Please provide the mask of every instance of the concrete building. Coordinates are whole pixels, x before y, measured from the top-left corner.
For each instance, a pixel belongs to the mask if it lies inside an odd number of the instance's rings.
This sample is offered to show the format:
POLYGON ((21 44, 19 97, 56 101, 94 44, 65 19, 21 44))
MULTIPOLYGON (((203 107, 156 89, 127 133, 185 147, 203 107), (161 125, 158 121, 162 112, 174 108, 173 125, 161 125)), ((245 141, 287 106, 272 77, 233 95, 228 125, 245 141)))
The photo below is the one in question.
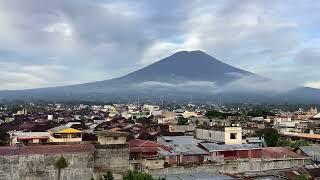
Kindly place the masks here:
POLYGON ((196 129, 196 137, 197 139, 210 141, 225 144, 242 144, 242 128, 240 127, 211 127, 204 129, 205 128, 200 128, 196 129))
MULTIPOLYGON (((129 145, 124 141, 114 141, 111 143, 107 140, 100 140, 108 137, 119 137, 119 134, 115 133, 108 133, 105 134, 101 133, 97 134, 100 142, 96 144, 80 144, 58 145, 44 145, 22 146, 8 146, 0 147, 0 180, 28 180, 57 179, 58 175, 57 171, 54 167, 54 162, 62 156, 68 161, 68 167, 61 172, 61 180, 87 180, 92 178, 97 179, 101 179, 104 174, 109 170, 113 172, 113 175, 116 180, 120 180, 126 174, 129 169, 129 145), (101 135, 104 137, 99 137, 101 135), (117 142, 121 144, 116 144, 117 142)), ((122 132, 120 136, 124 135, 122 132)))
POLYGON ((246 144, 241 144, 221 145, 213 143, 200 143, 200 146, 210 153, 210 156, 207 156, 207 160, 209 160, 215 162, 223 162, 226 160, 236 160, 242 158, 246 159, 257 158, 261 158, 262 154, 262 148, 258 146, 254 145, 246 144))
POLYGON ((50 135, 49 138, 49 142, 62 143, 68 143, 72 142, 73 143, 78 142, 78 143, 82 141, 82 132, 79 130, 67 126, 61 125, 63 126, 59 126, 49 129, 48 131, 50 135))
POLYGON ((49 121, 53 120, 53 115, 48 115, 47 118, 49 121))
POLYGON ((193 111, 186 111, 182 113, 182 116, 185 118, 195 117, 199 117, 198 113, 193 111))
POLYGON ((97 135, 98 142, 95 146, 95 158, 94 165, 95 179, 100 179, 102 175, 106 173, 108 170, 112 171, 116 179, 122 179, 123 175, 127 173, 129 169, 129 157, 130 153, 129 149, 129 145, 126 140, 127 140, 128 133, 124 132, 112 131, 99 131, 94 133, 97 135))
POLYGON ((144 110, 147 110, 151 112, 155 111, 159 111, 160 109, 160 107, 156 105, 151 105, 145 104, 143 107, 144 110))
POLYGON ((311 107, 309 111, 309 114, 312 115, 316 115, 318 112, 317 107, 311 107))
MULTIPOLYGON (((170 148, 167 147, 157 143, 150 141, 135 139, 133 139, 128 142, 130 146, 130 169, 135 170, 144 170, 142 171, 149 169, 159 169, 164 168, 165 163, 166 161, 166 157, 162 155, 172 154, 170 152, 170 148)), ((171 157, 167 157, 168 159, 171 157)))
POLYGON ((283 132, 281 135, 289 140, 293 141, 298 140, 305 140, 311 144, 320 144, 320 134, 312 134, 304 133, 288 132, 283 132))
POLYGON ((203 163, 205 159, 204 157, 210 154, 206 151, 198 147, 198 144, 196 138, 195 140, 193 136, 161 136, 157 138, 157 143, 171 148, 173 153, 177 155, 177 164, 199 164, 203 163))
POLYGON ((41 144, 49 142, 50 136, 49 132, 29 132, 15 131, 11 131, 7 133, 10 135, 10 146, 14 146, 20 144, 26 145, 37 144, 41 144))
POLYGON ((107 145, 116 144, 126 144, 128 133, 124 132, 114 131, 98 131, 94 133, 98 136, 98 143, 101 144, 107 145))

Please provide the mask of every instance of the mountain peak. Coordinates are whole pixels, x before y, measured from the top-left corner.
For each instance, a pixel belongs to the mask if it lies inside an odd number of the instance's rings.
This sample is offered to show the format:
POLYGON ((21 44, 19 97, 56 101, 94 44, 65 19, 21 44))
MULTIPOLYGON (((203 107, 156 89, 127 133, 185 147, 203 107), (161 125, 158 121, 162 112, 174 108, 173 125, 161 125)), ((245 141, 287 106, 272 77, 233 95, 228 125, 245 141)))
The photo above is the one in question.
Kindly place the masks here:
POLYGON ((204 55, 211 56, 206 53, 200 50, 196 50, 188 51, 182 50, 184 51, 179 51, 173 54, 172 56, 185 55, 204 55))
POLYGON ((204 52, 199 50, 193 51, 181 51, 177 52, 170 56, 156 62, 144 68, 134 72, 122 77, 123 78, 131 81, 135 81, 139 82, 144 81, 161 81, 161 82, 182 80, 189 81, 199 81, 224 82, 234 79, 232 74, 247 75, 251 75, 252 73, 239 69, 224 63, 209 55, 204 52))

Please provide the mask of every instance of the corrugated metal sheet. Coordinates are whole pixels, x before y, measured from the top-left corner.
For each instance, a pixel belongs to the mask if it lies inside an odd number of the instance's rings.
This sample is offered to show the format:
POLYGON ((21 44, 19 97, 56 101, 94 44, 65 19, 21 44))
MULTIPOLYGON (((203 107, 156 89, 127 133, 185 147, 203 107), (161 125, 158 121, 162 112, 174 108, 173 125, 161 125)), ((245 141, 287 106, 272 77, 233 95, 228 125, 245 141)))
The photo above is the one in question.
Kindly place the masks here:
POLYGON ((214 143, 200 143, 200 145, 201 145, 205 148, 210 152, 220 151, 224 151, 241 150, 245 150, 256 149, 260 149, 262 148, 257 145, 253 144, 239 144, 225 145, 221 145, 214 143))
POLYGON ((316 145, 312 146, 301 146, 300 149, 303 153, 312 158, 313 161, 320 161, 320 146, 316 145))

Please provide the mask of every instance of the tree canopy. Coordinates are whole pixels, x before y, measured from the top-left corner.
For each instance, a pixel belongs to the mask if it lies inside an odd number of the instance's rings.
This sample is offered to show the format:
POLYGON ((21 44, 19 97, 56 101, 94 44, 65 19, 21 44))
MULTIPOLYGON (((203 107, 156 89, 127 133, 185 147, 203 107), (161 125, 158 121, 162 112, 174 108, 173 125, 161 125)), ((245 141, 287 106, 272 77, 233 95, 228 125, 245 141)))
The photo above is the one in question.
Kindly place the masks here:
POLYGON ((263 136, 266 142, 269 147, 274 147, 278 145, 278 141, 280 137, 280 136, 277 130, 272 128, 266 128, 264 129, 260 129, 255 132, 255 136, 261 137, 263 136))
POLYGON ((61 169, 67 168, 68 166, 68 162, 61 154, 60 158, 55 161, 54 164, 55 169, 59 170, 58 171, 58 180, 60 180, 61 169))
POLYGON ((179 117, 178 120, 178 125, 187 125, 188 123, 188 119, 183 117, 179 117))

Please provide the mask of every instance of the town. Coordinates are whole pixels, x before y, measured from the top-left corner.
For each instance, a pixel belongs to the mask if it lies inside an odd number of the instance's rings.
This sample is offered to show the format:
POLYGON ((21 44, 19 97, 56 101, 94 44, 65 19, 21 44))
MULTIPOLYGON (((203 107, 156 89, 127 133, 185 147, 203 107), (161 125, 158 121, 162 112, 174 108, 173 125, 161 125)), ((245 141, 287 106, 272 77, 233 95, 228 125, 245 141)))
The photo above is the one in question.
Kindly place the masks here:
POLYGON ((109 171, 115 179, 122 179, 129 172, 142 172, 151 175, 156 178, 173 179, 203 178, 208 179, 244 179, 266 178, 291 179, 304 177, 308 179, 319 177, 320 169, 318 165, 320 158, 320 113, 317 105, 288 107, 289 105, 278 106, 273 105, 233 104, 176 104, 151 103, 147 104, 139 102, 118 104, 70 103, 8 102, 0 105, 0 179, 54 179, 57 175, 55 162, 61 158, 68 162, 64 167, 59 168, 59 175, 64 179, 101 179, 109 171))

